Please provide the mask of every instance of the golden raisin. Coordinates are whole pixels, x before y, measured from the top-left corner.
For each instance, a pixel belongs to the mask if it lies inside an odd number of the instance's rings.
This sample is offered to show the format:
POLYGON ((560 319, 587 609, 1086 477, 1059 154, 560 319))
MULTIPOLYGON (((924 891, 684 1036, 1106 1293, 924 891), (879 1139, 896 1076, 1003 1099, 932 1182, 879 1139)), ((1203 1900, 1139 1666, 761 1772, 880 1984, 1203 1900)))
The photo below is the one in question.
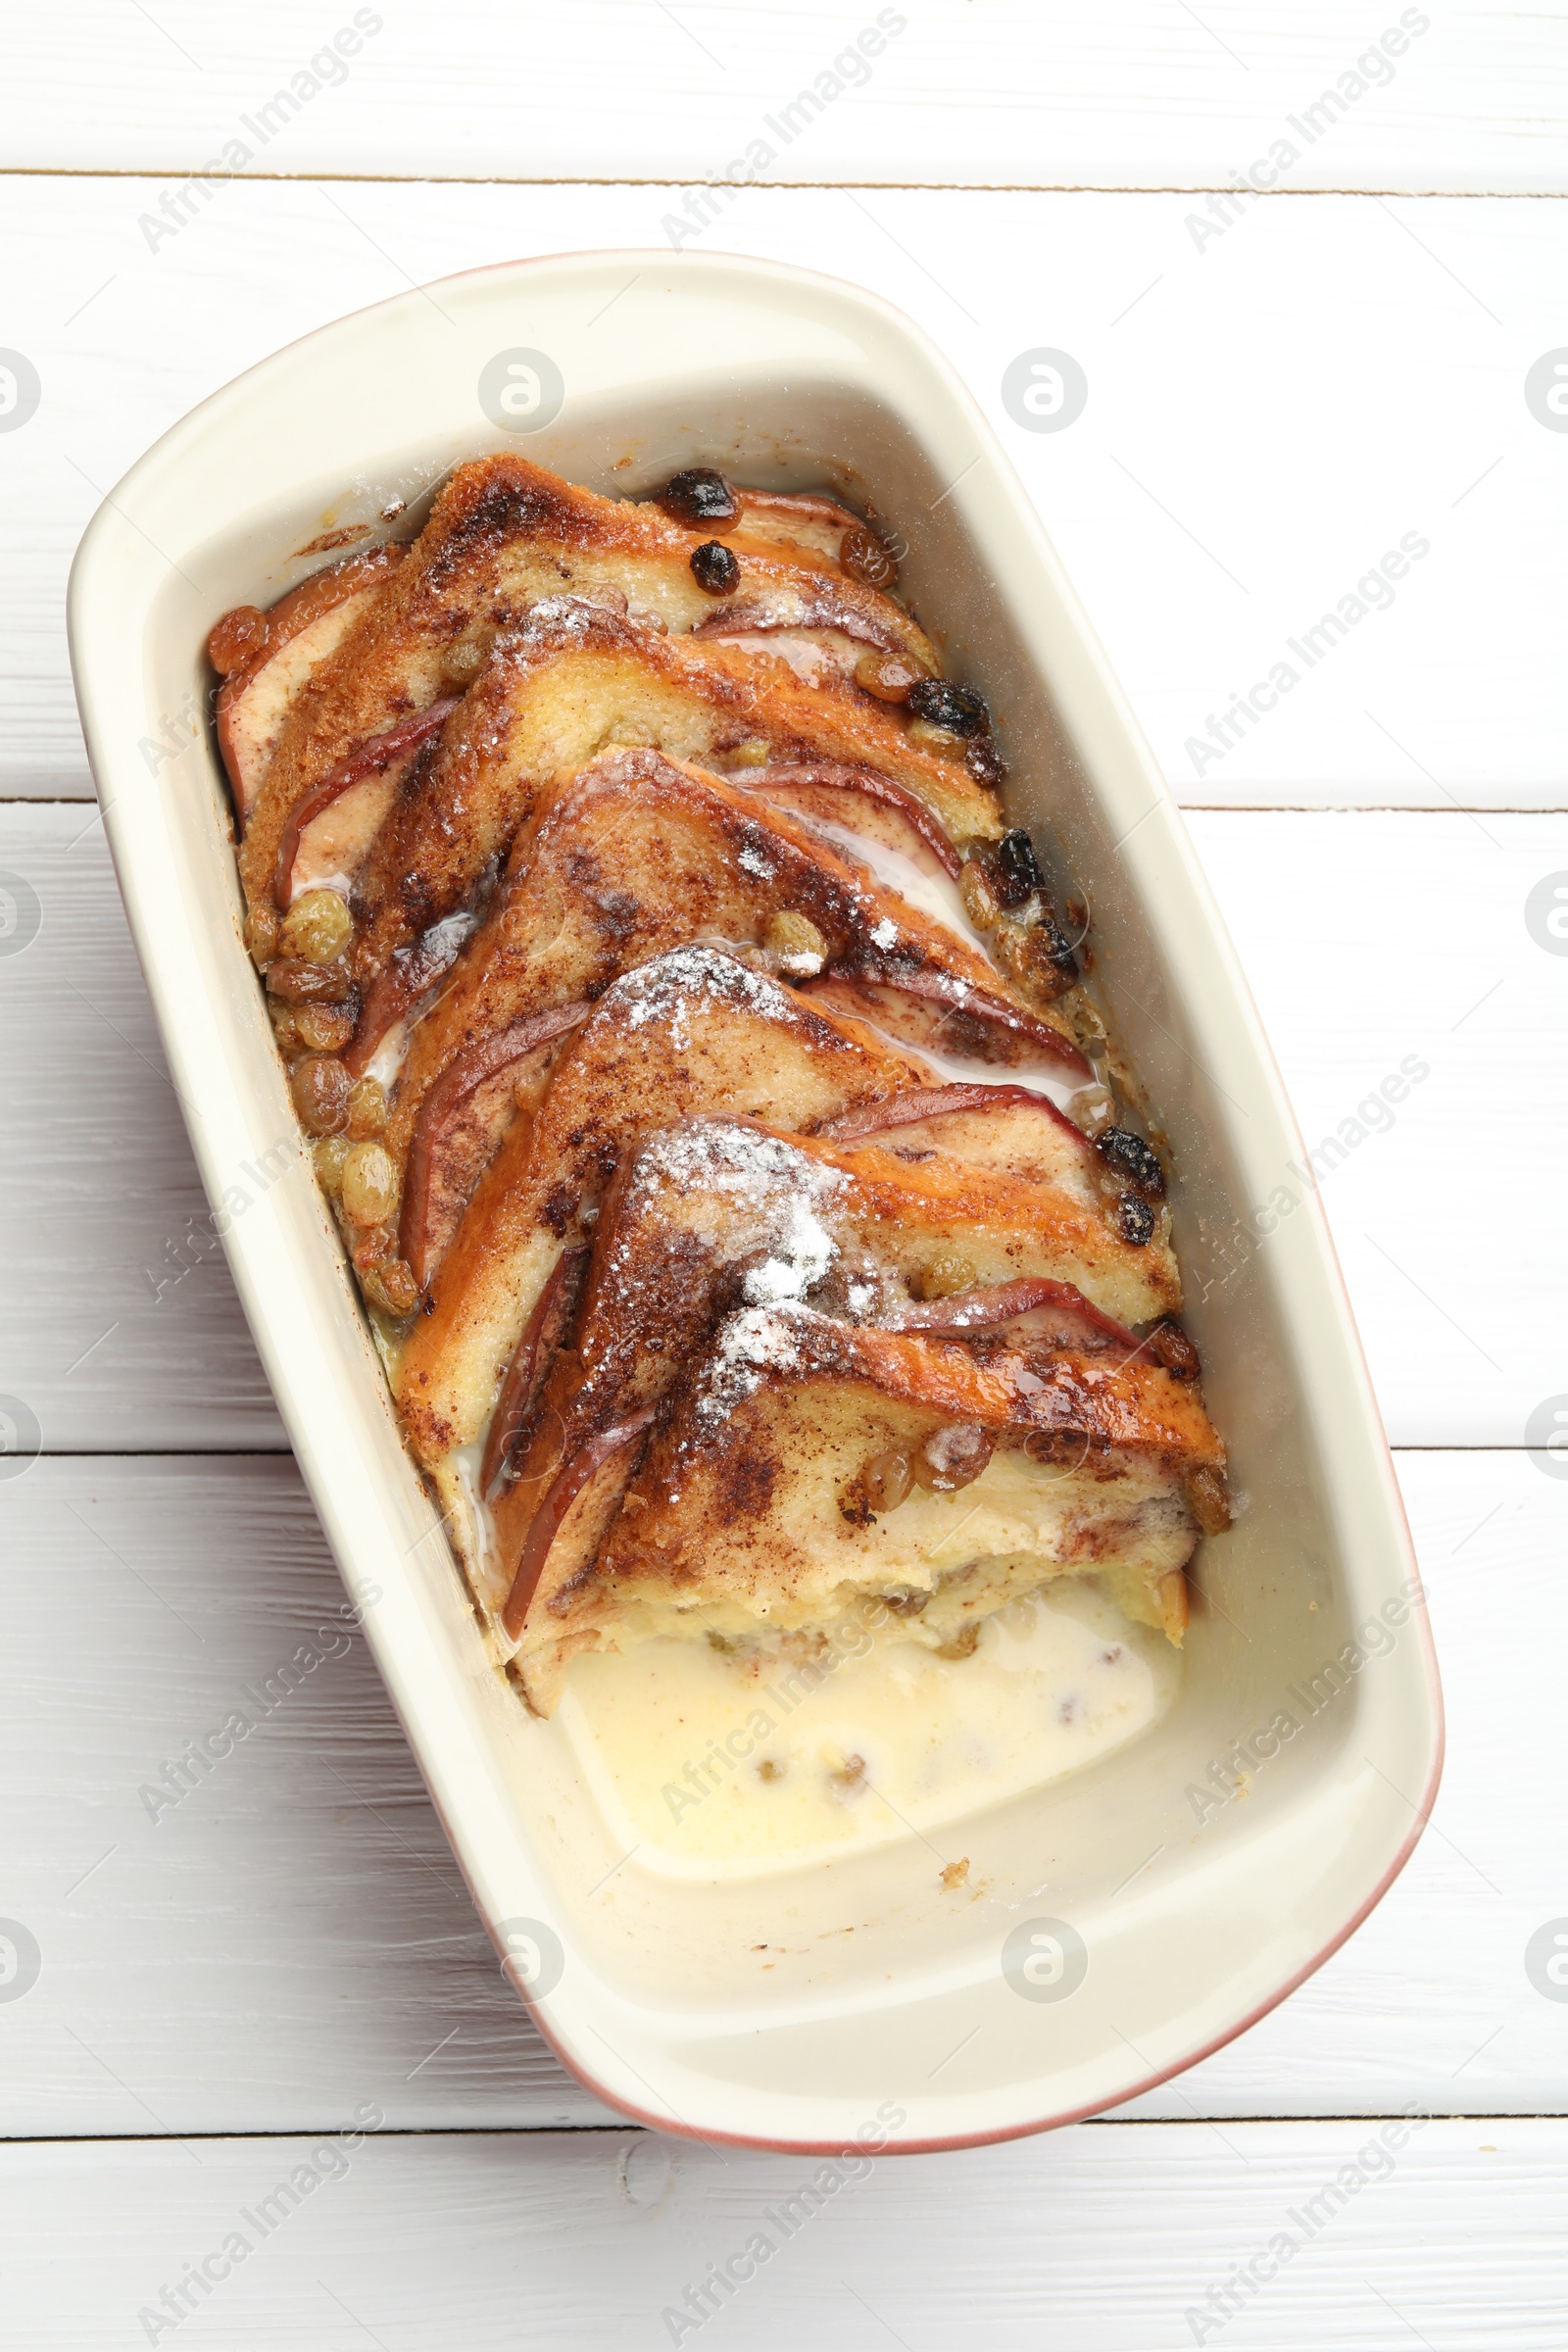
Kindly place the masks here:
POLYGON ((291 1073, 291 1090, 297 1111, 306 1132, 316 1137, 337 1133, 346 1123, 350 1077, 341 1060, 323 1056, 310 1056, 296 1063, 291 1073))
POLYGON ((319 1003, 303 1004, 295 1008, 293 1016, 294 1029, 299 1040, 310 1051, 324 1054, 339 1053, 348 1043, 356 1026, 353 1014, 345 1006, 319 1003))
POLYGON ((317 1173, 323 1190, 330 1196, 335 1197, 341 1188, 343 1166, 350 1147, 346 1136, 338 1134, 320 1138, 314 1147, 314 1156, 317 1173))
POLYGON ((245 945, 258 968, 264 968, 276 956, 278 939, 278 919, 275 909, 267 902, 259 902, 248 913, 244 927, 245 945))
POLYGON ((910 1466, 915 1481, 928 1492, 951 1493, 967 1486, 979 1477, 989 1463, 993 1449, 992 1439, 982 1427, 956 1423, 934 1431, 912 1457, 910 1466))
POLYGON ((753 768, 766 765, 771 758, 771 748, 765 738, 752 737, 733 747, 726 755, 727 764, 733 768, 753 768))
POLYGON ((1191 1473, 1187 1482, 1188 1500, 1194 1516, 1204 1533, 1210 1536, 1224 1532, 1232 1524, 1232 1511, 1223 1472, 1208 1466, 1200 1466, 1191 1473))
POLYGON ((1180 1325, 1166 1317, 1154 1326, 1146 1343, 1151 1358, 1179 1380, 1192 1383, 1201 1376, 1201 1364, 1198 1349, 1180 1325))
POLYGON ((248 665, 265 649, 269 625, 267 614, 255 606, 240 606, 223 614, 210 632, 207 650, 212 665, 225 677, 248 665))
POLYGON ((412 1314, 418 1303, 419 1291, 411 1269, 402 1258, 393 1257, 362 1273, 362 1286, 368 1298, 390 1314, 399 1318, 412 1314))
POLYGON ((913 1476, 908 1455, 897 1449, 887 1449, 871 1457, 860 1474, 860 1482, 867 1503, 874 1514, 886 1513, 895 1509, 906 1499, 911 1488, 913 1476))
POLYGON ((379 1081, 370 1076, 357 1081, 349 1095, 347 1106, 349 1136, 357 1141, 379 1135, 385 1126, 388 1113, 386 1091, 379 1081))
POLYGON ((268 967, 266 981, 269 994, 287 1004, 357 1002, 357 989, 345 963, 319 964, 300 956, 280 956, 268 967))
POLYGON ((397 1179, 394 1161, 381 1144, 368 1141, 354 1144, 343 1163, 341 1193, 344 1211, 354 1223, 367 1226, 380 1225, 389 1217, 397 1197, 397 1179))
POLYGON ((959 887, 966 914, 976 929, 986 931, 998 921, 1000 909, 984 866, 979 860, 971 858, 965 861, 960 870, 959 887))
POLYGON ((905 703, 911 688, 924 673, 898 656, 881 653, 867 653, 858 660, 853 673, 856 683, 878 699, 893 704, 905 703))
POLYGON ((864 525, 858 525, 844 532, 840 545, 839 558, 841 567, 851 578, 886 591, 898 580, 898 564, 891 552, 878 535, 864 525))
POLYGON ((345 900, 337 893, 325 890, 309 890, 291 906, 280 926, 280 944, 286 953, 317 964, 330 963, 339 956, 353 934, 353 919, 345 900))
POLYGON ((827 943, 817 926, 807 917, 792 910, 782 910, 772 915, 764 932, 764 945, 779 960, 781 968, 789 974, 809 978, 820 972, 826 959, 827 943))
POLYGON ((946 1251, 936 1258, 924 1271, 921 1282, 921 1298, 927 1301, 951 1297, 974 1287, 978 1279, 976 1268, 970 1259, 956 1251, 946 1251))

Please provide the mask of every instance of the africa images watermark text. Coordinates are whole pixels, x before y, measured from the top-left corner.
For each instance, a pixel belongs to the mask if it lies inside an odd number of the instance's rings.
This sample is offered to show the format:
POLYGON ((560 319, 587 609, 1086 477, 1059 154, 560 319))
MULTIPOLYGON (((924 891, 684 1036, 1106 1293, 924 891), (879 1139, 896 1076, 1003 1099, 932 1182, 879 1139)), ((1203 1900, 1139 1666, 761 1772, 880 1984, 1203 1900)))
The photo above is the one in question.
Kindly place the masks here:
POLYGON ((1330 132, 1370 90, 1391 84, 1397 71, 1395 61, 1431 27, 1431 18, 1414 7, 1403 10, 1397 26, 1391 26, 1339 75, 1333 87, 1321 89, 1316 101, 1303 105, 1299 114, 1289 114, 1266 155, 1256 157, 1243 170, 1232 169, 1230 189, 1214 190, 1207 198, 1206 215, 1190 212, 1183 222, 1199 254, 1247 215, 1247 201, 1276 187, 1302 159, 1303 153, 1330 132))
POLYGON ((1207 767, 1217 763, 1313 669, 1371 612, 1390 609, 1397 597, 1394 583, 1403 579, 1411 566, 1430 553, 1431 541, 1414 530, 1403 533, 1396 549, 1391 549, 1310 625, 1284 641, 1295 662, 1283 656, 1271 665, 1267 678, 1258 680, 1221 714, 1208 713, 1205 737, 1188 736, 1183 747, 1199 779, 1207 767))
POLYGON ((869 24, 785 105, 761 117, 761 126, 746 144, 745 151, 720 169, 711 170, 703 185, 686 193, 683 214, 666 213, 660 223, 671 247, 677 250, 702 235, 721 212, 720 198, 731 205, 742 188, 755 182, 814 121, 850 89, 862 86, 872 77, 873 62, 907 26, 908 19, 895 7, 883 7, 869 24))
POLYGON ((241 113, 237 127, 220 152, 176 186, 164 191, 157 214, 144 213, 137 218, 146 244, 153 253, 198 217, 202 206, 210 203, 218 186, 234 177, 243 177, 258 156, 323 90, 344 84, 350 74, 349 62, 384 25, 384 19, 370 7, 358 8, 350 24, 340 26, 329 41, 252 113, 241 113))

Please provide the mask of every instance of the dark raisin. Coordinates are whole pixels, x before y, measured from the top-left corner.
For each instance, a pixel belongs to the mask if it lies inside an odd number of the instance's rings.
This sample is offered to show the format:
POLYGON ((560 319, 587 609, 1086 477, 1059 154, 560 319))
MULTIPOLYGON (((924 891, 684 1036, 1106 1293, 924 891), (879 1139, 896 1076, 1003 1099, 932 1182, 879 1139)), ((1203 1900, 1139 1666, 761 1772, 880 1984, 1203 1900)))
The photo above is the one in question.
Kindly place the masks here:
POLYGON ((964 739, 988 733, 990 724, 988 708, 983 698, 972 690, 944 679, 922 679, 910 688, 908 706, 913 716, 964 739))
POLYGON ((1200 1376, 1200 1360, 1194 1343, 1175 1321, 1166 1319, 1158 1323, 1150 1334, 1146 1345, 1151 1358, 1178 1379, 1187 1382, 1197 1381, 1200 1376))
POLYGON ((1127 1193, 1117 1197, 1114 1212, 1115 1222, 1124 1240, 1131 1246, 1142 1247, 1151 1240, 1154 1226, 1154 1213, 1150 1204, 1137 1194, 1127 1193))
POLYGON ((1111 1126, 1097 1139, 1097 1148, 1115 1173, 1149 1198, 1158 1200, 1166 1193, 1164 1172, 1155 1153, 1146 1141, 1128 1129, 1111 1126))
POLYGON ((964 766, 974 780, 987 789, 999 792, 1006 779, 1007 767, 990 735, 983 735, 969 741, 964 752, 964 766))
POLYGON ((700 587, 708 594, 717 596, 729 593, 739 583, 741 564, 732 552, 715 539, 700 545, 690 557, 690 567, 700 587))
POLYGON ((674 474, 659 495, 659 502, 673 518, 690 525, 723 525, 733 523, 741 512, 733 487, 722 473, 711 467, 692 467, 674 474))
POLYGON ((1017 906, 1045 889, 1046 878, 1030 836, 1022 828, 1012 828, 1004 835, 996 849, 996 895, 1004 906, 1017 906))
POLYGON ((1076 977, 1077 966, 1075 950, 1052 913, 1045 911, 1036 926, 1036 935, 1050 962, 1064 973, 1076 977))

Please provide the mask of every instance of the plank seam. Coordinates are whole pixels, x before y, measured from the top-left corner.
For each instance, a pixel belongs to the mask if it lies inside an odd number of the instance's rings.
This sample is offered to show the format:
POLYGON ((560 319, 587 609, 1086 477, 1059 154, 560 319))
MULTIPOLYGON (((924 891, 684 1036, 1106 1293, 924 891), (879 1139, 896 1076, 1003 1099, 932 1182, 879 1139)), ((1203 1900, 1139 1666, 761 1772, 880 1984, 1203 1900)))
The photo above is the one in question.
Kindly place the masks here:
MULTIPOLYGON (((1211 2125, 1279 2127, 1292 2125, 1359 2127, 1399 2120, 1405 2110, 1392 2108, 1319 2115, 1235 2115, 1225 2111, 1170 2118, 1100 2116, 1085 2119, 1072 2129, 1126 2131, 1196 2131, 1211 2125)), ((251 2130, 207 2130, 152 2133, 0 2133, 0 2147, 103 2146, 270 2141, 308 2137, 328 2127, 301 2126, 251 2130)), ((440 2124, 380 2127, 374 2133, 375 2142, 457 2136, 506 2136, 523 2138, 549 2133, 588 2136, 629 2132, 654 2135, 653 2128, 627 2121, 585 2122, 542 2121, 536 2124, 440 2124)), ((1568 2122, 1568 2111, 1549 2109, 1429 2114, 1427 2120, 1476 2126, 1504 2126, 1516 2121, 1568 2122)), ((1043 2132, 1027 2136, 1044 2139, 1054 2134, 1043 2132)))
MULTIPOLYGON (((640 177, 325 172, 295 172, 243 171, 215 176, 266 184, 324 184, 640 188, 670 189, 722 184, 698 174, 687 177, 640 177)), ((790 192, 850 190, 944 193, 1081 193, 1099 195, 1172 196, 1233 195, 1231 183, 1206 182, 1143 185, 1090 181, 1034 183, 954 179, 925 182, 891 179, 758 179, 747 181, 746 186, 790 192)), ((1337 198, 1534 202, 1568 201, 1568 190, 1545 188, 1389 186, 1256 190, 1259 201, 1276 202, 1337 198)), ((153 167, 0 166, 0 179, 53 178, 168 180, 193 177, 195 167, 176 164, 153 167)))

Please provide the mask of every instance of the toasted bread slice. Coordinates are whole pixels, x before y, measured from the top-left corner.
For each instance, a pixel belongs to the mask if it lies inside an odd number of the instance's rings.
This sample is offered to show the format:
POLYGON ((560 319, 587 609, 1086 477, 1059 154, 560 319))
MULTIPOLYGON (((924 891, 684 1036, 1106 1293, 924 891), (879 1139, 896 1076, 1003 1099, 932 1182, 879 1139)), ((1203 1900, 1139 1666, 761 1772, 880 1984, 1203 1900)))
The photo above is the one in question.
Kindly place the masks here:
MULTIPOLYGON (((712 947, 683 948, 626 974, 606 991, 562 1053, 536 1109, 515 1119, 491 1162, 432 1281, 425 1314, 416 1319, 401 1359, 397 1389, 411 1442, 425 1467, 436 1470, 482 1438, 533 1307, 564 1250, 590 1232, 618 1160, 648 1132, 680 1117, 715 1110, 740 1111, 797 1129, 882 1102, 924 1077, 917 1063, 855 1038, 772 980, 712 947)), ((430 1207, 432 1222, 457 1219, 457 1208, 438 1200, 430 1207)))
MULTIPOLYGON (((730 784, 649 752, 615 751, 590 763, 559 800, 492 916, 468 946, 446 992, 415 1028, 384 1141, 400 1169, 416 1145, 434 1160, 448 1151, 441 1131, 460 1059, 476 1056, 490 1077, 493 1041, 550 1007, 596 998, 617 974, 697 939, 765 947, 786 915, 814 947, 783 953, 789 967, 845 966, 942 1006, 976 1053, 1017 1064, 1027 1057, 1086 1076, 1089 1066, 1054 1015, 1017 1005, 993 968, 945 926, 884 890, 817 836, 730 784)), ((416 1279, 424 1280, 430 1246, 417 1224, 405 1232, 416 1279)), ((376 1035, 373 996, 355 1048, 362 1065, 376 1035)), ((422 1188, 410 1182, 405 1217, 424 1217, 422 1188)))
MULTIPOLYGON (((1004 831, 994 794, 971 777, 959 759, 943 757, 916 741, 897 710, 841 683, 808 688, 788 669, 727 647, 662 634, 574 599, 552 598, 537 605, 520 630, 498 643, 493 659, 443 734, 439 754, 405 786, 376 839, 353 896, 361 925, 355 966, 362 984, 375 978, 395 952, 468 902, 487 864, 510 848, 515 864, 564 782, 610 745, 648 746, 681 760, 725 768, 743 786, 765 760, 761 782, 775 805, 786 793, 823 805, 848 828, 870 815, 882 838, 919 860, 934 841, 942 869, 958 871, 954 843, 997 839, 1004 831), (832 784, 811 784, 811 770, 843 769, 832 784)), ((333 822, 328 811, 303 834, 300 854, 309 856, 312 835, 333 822)))
POLYGON ((576 1334, 567 1443, 662 1399, 679 1369, 703 1351, 723 1303, 801 1299, 851 1322, 902 1327, 932 1319, 994 1338, 1051 1305, 1096 1347, 1135 1355, 1141 1345, 1127 1325, 1163 1318, 1179 1304, 1179 1278, 1169 1248, 1133 1248, 1110 1226, 1100 1200, 1074 1197, 1059 1186, 974 1167, 943 1154, 912 1166, 873 1148, 847 1152, 766 1123, 714 1114, 661 1129, 624 1158, 594 1229, 592 1260, 576 1334), (962 1301, 989 1290, 1004 1311, 987 1322, 962 1301))
MULTIPOLYGON (((1136 1250, 1112 1230, 1098 1200, 1090 1207, 1058 1188, 936 1157, 914 1167, 870 1149, 847 1153, 755 1121, 710 1116, 659 1131, 624 1157, 594 1228, 591 1263, 569 1349, 552 1367, 529 1318, 519 1355, 526 1358, 521 1377, 504 1382, 481 1465, 480 1492, 493 1508, 498 1563, 521 1556, 537 1497, 557 1468, 613 1426, 663 1401, 685 1366, 702 1358, 726 1305, 799 1299, 849 1322, 964 1336, 983 1352, 1064 1342, 1122 1362, 1145 1351, 1126 1322, 1162 1318, 1180 1301, 1176 1265, 1167 1249, 1136 1250)), ((544 1233, 523 1244, 521 1262, 540 1263, 544 1233)), ((532 1183, 542 1195, 550 1171, 535 1165, 532 1183)))
POLYGON ((1186 1494, 1193 1477, 1220 1478, 1225 1454, 1194 1389, 1153 1365, 1063 1353, 977 1356, 956 1343, 845 1324, 794 1304, 740 1309, 720 1326, 711 1352, 650 1438, 646 1412, 603 1433, 552 1477, 537 1500, 536 1527, 505 1613, 525 1693, 540 1713, 554 1709, 571 1654, 665 1635, 774 1647, 782 1639, 829 1640, 849 1614, 880 1598, 905 1636, 960 1653, 982 1617, 1062 1573, 1107 1572, 1128 1614, 1180 1636, 1185 1600, 1167 1587, 1191 1555, 1199 1530, 1186 1494), (889 1459, 926 1464, 930 1480, 890 1502, 881 1466, 889 1459))
POLYGON ((738 602, 792 628, 820 627, 901 656, 920 674, 935 673, 935 654, 909 614, 890 598, 849 577, 824 554, 727 532, 724 540, 738 567, 735 588, 721 603, 699 586, 690 559, 712 533, 679 526, 659 509, 599 498, 510 453, 460 466, 444 488, 421 534, 384 596, 353 623, 296 695, 283 721, 241 850, 242 879, 253 906, 271 895, 282 830, 297 803, 373 739, 451 693, 465 691, 484 667, 498 632, 516 625, 539 598, 567 592, 610 596, 676 630, 689 630, 738 602))

